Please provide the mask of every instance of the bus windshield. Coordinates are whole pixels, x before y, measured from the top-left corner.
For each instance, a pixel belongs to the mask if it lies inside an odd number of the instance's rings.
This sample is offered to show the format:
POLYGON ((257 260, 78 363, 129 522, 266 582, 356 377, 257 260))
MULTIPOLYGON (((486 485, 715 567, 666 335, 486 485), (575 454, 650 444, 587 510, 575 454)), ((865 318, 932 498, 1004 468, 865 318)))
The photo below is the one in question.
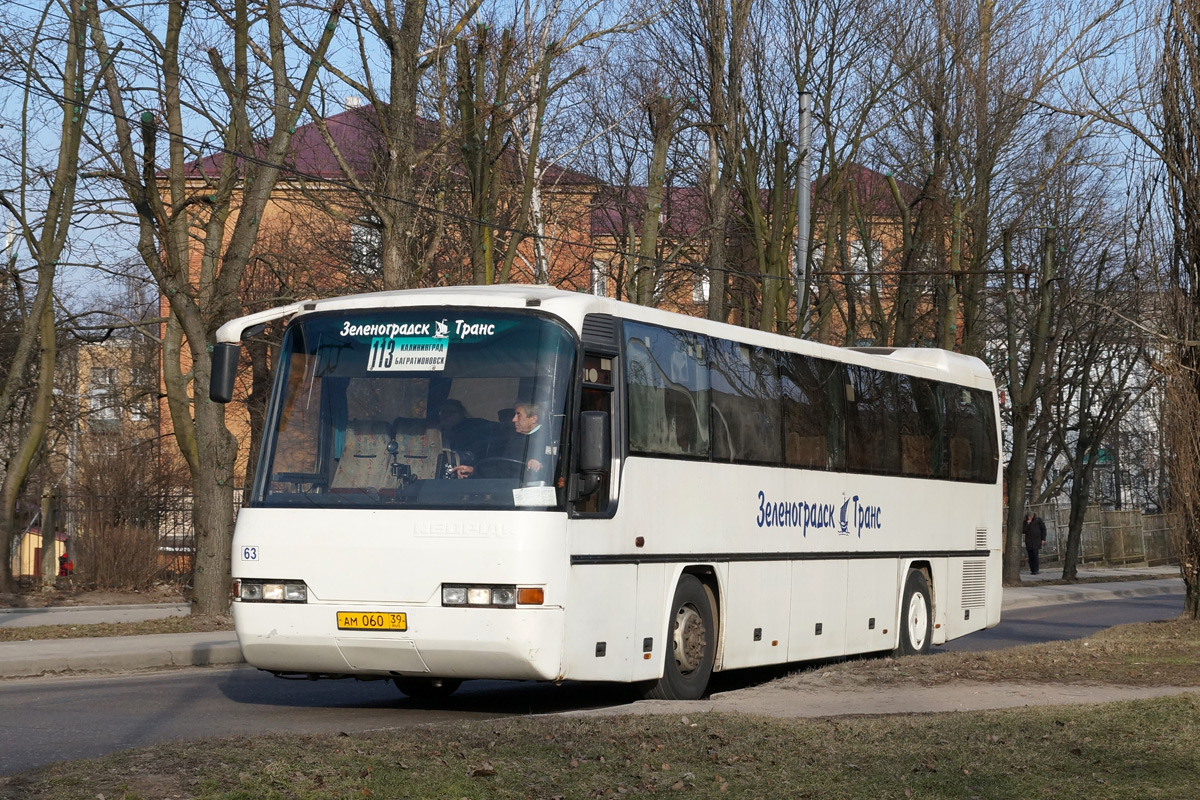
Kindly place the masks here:
POLYGON ((559 451, 576 348, 573 337, 563 325, 531 313, 442 309, 381 309, 313 315, 293 322, 285 333, 274 401, 267 415, 263 451, 252 502, 258 506, 459 508, 464 509, 554 509, 562 506, 559 451))

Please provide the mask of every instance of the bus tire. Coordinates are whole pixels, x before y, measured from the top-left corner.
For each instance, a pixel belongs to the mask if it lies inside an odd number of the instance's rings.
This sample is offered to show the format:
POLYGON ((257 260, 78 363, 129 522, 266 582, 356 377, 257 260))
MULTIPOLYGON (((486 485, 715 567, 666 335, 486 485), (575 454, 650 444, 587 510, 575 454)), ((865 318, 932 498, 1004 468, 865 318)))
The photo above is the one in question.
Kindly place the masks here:
POLYGON ((674 594, 669 621, 669 647, 666 651, 662 678, 648 686, 645 696, 650 699, 675 700, 697 700, 704 694, 715 663, 716 619, 714 599, 710 590, 695 576, 686 574, 681 577, 674 594))
POLYGON ((897 656, 927 654, 930 648, 932 630, 931 595, 927 579, 922 571, 915 569, 910 569, 907 576, 900 609, 899 643, 893 654, 897 656))
POLYGON ((443 698, 452 695, 460 686, 463 681, 455 679, 420 677, 397 676, 393 678, 394 684, 399 690, 410 698, 422 700, 443 698))

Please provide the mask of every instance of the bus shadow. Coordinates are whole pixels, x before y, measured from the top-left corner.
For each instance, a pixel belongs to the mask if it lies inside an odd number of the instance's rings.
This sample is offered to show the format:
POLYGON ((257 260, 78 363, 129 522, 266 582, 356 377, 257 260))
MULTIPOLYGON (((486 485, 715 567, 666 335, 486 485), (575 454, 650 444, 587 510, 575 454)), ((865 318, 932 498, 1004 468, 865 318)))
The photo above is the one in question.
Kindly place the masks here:
POLYGON ((547 682, 482 680, 467 681, 451 696, 432 699, 407 697, 388 680, 327 679, 314 681, 277 678, 267 673, 248 669, 233 670, 221 683, 220 690, 227 699, 238 704, 299 708, 379 709, 388 708, 443 712, 501 715, 547 714, 615 707, 632 703, 641 697, 636 687, 623 684, 568 682, 557 684, 547 682))
MULTIPOLYGON (((226 698, 235 703, 278 707, 344 709, 397 709, 456 715, 520 715, 565 713, 617 708, 635 703, 642 699, 642 686, 629 684, 565 681, 561 683, 525 681, 474 680, 465 682, 454 694, 441 698, 414 698, 403 694, 388 680, 325 679, 317 680, 277 678, 265 672, 244 668, 231 671, 220 687, 226 698)), ((822 661, 775 665, 714 673, 705 696, 753 688, 798 673, 817 669, 846 659, 831 659, 822 661)))

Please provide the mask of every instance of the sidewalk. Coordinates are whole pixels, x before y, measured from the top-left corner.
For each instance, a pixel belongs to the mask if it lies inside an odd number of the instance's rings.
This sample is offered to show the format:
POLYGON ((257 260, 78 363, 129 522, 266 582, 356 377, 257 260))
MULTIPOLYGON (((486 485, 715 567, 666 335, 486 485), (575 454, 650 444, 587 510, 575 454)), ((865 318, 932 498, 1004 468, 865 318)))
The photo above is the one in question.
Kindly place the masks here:
MULTIPOLYGON (((243 662, 234 632, 17 641, 0 643, 0 679, 27 677, 64 672, 116 672, 172 667, 236 664, 243 662)), ((1003 611, 1059 603, 1080 602, 1183 592, 1183 584, 1177 566, 1140 568, 1080 568, 1079 577, 1083 579, 1110 577, 1125 579, 1111 582, 1068 585, 1045 585, 1061 577, 1061 571, 1044 570, 1037 576, 1022 574, 1023 586, 1004 588, 1003 611), (1130 580, 1134 575, 1145 578, 1130 580)), ((101 606, 38 610, 39 622, 26 624, 65 624, 53 615, 61 612, 67 615, 65 625, 75 619, 83 625, 83 618, 71 616, 86 609, 91 614, 109 615, 104 621, 90 618, 88 622, 126 620, 139 613, 150 614, 146 619, 163 616, 162 606, 101 606)), ((0 609, 0 627, 15 627, 18 617, 27 620, 31 609, 0 609)))

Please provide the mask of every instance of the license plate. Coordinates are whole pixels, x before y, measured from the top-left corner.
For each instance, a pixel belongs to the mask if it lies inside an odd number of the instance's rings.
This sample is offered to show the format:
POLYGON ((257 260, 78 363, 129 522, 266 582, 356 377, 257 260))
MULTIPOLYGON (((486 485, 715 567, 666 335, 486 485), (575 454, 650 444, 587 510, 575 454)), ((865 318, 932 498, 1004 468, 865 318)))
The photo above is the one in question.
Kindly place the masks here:
POLYGON ((337 626, 339 630, 386 630, 403 631, 407 630, 407 622, 406 613, 380 612, 350 612, 338 611, 337 616, 337 626))

